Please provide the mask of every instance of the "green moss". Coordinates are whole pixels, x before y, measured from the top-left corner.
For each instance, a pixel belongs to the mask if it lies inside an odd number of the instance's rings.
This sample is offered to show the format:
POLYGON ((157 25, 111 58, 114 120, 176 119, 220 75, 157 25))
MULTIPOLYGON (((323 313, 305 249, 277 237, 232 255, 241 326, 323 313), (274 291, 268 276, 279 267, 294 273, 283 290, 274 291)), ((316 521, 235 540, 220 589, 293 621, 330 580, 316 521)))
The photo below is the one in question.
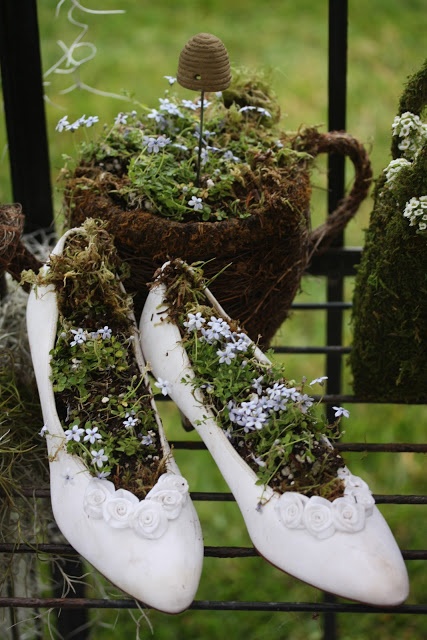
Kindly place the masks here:
POLYGON ((386 181, 384 175, 378 180, 375 193, 375 202, 355 286, 353 314, 354 333, 353 348, 350 358, 354 379, 354 390, 357 395, 367 399, 383 401, 418 402, 427 400, 427 236, 417 232, 403 216, 405 205, 412 197, 419 197, 427 194, 427 143, 420 151, 412 165, 402 168, 392 183, 386 181))

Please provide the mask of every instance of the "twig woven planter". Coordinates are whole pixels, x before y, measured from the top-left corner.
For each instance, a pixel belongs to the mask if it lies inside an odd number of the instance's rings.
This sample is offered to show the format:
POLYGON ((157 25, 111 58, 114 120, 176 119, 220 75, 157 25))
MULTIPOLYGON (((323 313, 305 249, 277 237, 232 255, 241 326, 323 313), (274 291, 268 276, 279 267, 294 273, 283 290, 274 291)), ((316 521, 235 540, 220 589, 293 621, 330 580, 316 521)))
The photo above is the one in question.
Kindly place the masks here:
POLYGON ((88 217, 100 218, 106 221, 120 255, 131 267, 131 277, 126 283, 127 290, 135 295, 135 308, 137 313, 141 311, 148 293, 146 284, 166 259, 181 258, 189 263, 207 261, 204 270, 208 279, 218 274, 210 288, 230 315, 237 318, 255 340, 260 336, 263 346, 267 345, 288 315, 291 304, 299 288, 302 275, 313 256, 325 250, 353 216, 370 187, 371 169, 365 149, 357 140, 343 132, 320 133, 315 129, 306 129, 293 140, 293 148, 308 154, 289 167, 283 168, 278 179, 273 180, 267 172, 262 183, 248 186, 242 198, 253 198, 255 194, 263 204, 247 218, 222 220, 217 222, 175 222, 144 210, 125 210, 113 192, 117 188, 117 178, 96 167, 79 166, 66 186, 65 197, 69 225, 78 226, 88 217), (310 228, 310 167, 312 159, 323 153, 336 153, 349 156, 355 167, 355 180, 352 190, 325 223, 312 232, 310 228))
MULTIPOLYGON (((41 266, 41 262, 27 250, 21 242, 21 238, 24 227, 24 216, 22 212, 22 208, 20 204, 12 204, 0 205, 0 279, 6 270, 11 274, 13 278, 19 282, 22 269, 32 269, 37 270, 41 266)), ((24 287, 28 290, 28 286, 24 287)))
MULTIPOLYGON (((424 141, 413 151, 405 149, 407 143, 395 133, 392 143, 393 160, 378 181, 375 193, 375 202, 366 236, 366 242, 356 280, 353 311, 354 338, 350 361, 353 373, 355 393, 363 399, 405 402, 427 402, 427 232, 421 228, 426 225, 421 208, 419 214, 420 227, 403 215, 409 202, 422 202, 427 200, 427 130, 424 141)), ((424 125, 417 119, 427 101, 427 62, 422 69, 410 79, 400 101, 398 118, 410 119, 417 124, 422 134, 424 125)))

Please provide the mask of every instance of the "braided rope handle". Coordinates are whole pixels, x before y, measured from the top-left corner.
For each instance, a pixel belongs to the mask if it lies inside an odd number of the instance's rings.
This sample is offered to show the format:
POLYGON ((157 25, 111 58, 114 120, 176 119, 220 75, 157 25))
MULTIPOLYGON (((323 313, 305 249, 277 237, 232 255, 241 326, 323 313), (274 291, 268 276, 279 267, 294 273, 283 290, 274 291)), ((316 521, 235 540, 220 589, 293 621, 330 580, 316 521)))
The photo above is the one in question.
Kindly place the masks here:
MULTIPOLYGON (((10 204, 0 205, 0 276, 7 270, 15 280, 20 281, 20 275, 23 269, 32 269, 37 271, 42 264, 21 242, 21 238, 23 231, 25 218, 22 212, 22 206, 18 203, 10 204)), ((29 285, 24 285, 24 290, 29 290, 29 285)))
POLYGON ((355 179, 351 190, 338 204, 334 212, 330 214, 325 222, 316 229, 311 232, 309 239, 309 259, 315 254, 321 254, 330 246, 334 239, 345 227, 349 221, 355 214, 368 193, 372 180, 372 167, 366 150, 360 142, 344 131, 336 131, 321 133, 315 129, 307 129, 296 138, 295 148, 307 152, 315 157, 321 153, 332 153, 347 156, 351 159, 355 169, 355 179))

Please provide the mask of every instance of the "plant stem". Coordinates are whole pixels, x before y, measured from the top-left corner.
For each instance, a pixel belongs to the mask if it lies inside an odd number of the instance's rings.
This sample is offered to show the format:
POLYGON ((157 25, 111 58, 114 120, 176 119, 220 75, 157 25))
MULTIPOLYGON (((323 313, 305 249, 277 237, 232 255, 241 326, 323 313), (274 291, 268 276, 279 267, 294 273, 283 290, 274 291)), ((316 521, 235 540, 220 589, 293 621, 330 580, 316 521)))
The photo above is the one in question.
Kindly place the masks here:
POLYGON ((201 99, 200 122, 199 136, 198 157, 197 165, 196 182, 196 186, 199 187, 200 185, 200 181, 201 159, 202 144, 203 130, 204 104, 204 92, 202 89, 201 94, 201 99))

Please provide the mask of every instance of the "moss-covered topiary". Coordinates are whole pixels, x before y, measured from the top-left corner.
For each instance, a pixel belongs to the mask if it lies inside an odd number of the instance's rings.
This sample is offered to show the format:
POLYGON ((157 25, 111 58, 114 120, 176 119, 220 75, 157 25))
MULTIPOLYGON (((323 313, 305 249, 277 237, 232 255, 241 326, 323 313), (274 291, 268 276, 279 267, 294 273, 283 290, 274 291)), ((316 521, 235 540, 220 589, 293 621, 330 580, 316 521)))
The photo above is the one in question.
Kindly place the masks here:
POLYGON ((392 161, 378 180, 374 196, 375 200, 355 287, 353 313, 354 337, 350 361, 353 373, 355 394, 363 398, 381 401, 422 402, 427 400, 427 203, 427 133, 427 127, 420 118, 425 101, 427 82, 427 62, 421 70, 410 79, 399 104, 399 113, 393 124, 392 161), (409 113, 408 107, 415 109, 409 113))

